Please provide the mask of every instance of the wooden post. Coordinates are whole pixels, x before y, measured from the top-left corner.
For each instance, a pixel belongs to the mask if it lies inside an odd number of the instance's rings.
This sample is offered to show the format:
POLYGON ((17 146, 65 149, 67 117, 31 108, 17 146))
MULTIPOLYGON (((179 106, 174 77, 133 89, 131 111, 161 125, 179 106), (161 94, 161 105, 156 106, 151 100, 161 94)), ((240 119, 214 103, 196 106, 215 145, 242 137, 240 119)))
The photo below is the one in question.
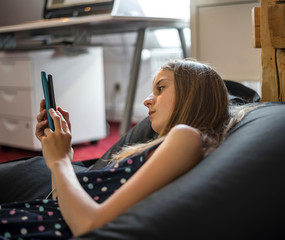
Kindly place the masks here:
MULTIPOLYGON (((260 17, 260 45, 262 49, 262 101, 285 101, 285 0, 261 0, 260 17)), ((259 47, 258 30, 258 8, 253 10, 254 43, 254 47, 259 47)))
POLYGON ((283 49, 277 49, 277 67, 278 71, 279 85, 279 100, 284 102, 285 100, 285 50, 283 49))
POLYGON ((268 18, 268 11, 269 7, 273 5, 276 2, 272 0, 261 0, 261 10, 260 15, 261 19, 261 30, 260 34, 261 38, 262 58, 262 101, 280 101, 279 94, 279 79, 276 69, 277 64, 276 59, 276 54, 277 56, 276 50, 272 45, 271 41, 269 25, 268 18))
POLYGON ((260 7, 254 7, 252 10, 252 20, 253 38, 253 42, 254 48, 261 48, 260 35, 260 7))
POLYGON ((268 7, 268 21, 272 46, 275 48, 284 48, 285 44, 285 2, 283 3, 275 4, 271 6, 268 7))
POLYGON ((281 101, 285 101, 285 45, 285 2, 283 1, 277 1, 275 5, 271 6, 269 6, 268 11, 268 20, 270 32, 270 36, 272 45, 276 52, 276 68, 278 80, 278 84, 279 100, 281 101), (277 4, 277 2, 279 2, 279 4, 277 4))

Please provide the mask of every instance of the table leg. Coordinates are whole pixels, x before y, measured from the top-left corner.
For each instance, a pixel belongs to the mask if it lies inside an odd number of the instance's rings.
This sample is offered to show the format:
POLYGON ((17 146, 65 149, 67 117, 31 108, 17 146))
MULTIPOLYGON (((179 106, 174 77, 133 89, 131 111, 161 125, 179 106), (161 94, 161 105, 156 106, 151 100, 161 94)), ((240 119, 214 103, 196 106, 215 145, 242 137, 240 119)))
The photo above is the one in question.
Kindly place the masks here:
POLYGON ((187 49, 186 42, 183 30, 184 29, 178 28, 177 29, 179 36, 181 44, 181 47, 183 52, 183 56, 184 58, 188 58, 189 56, 188 50, 187 49))
POLYGON ((132 113, 136 90, 138 79, 140 67, 141 59, 141 54, 143 47, 145 33, 146 29, 144 28, 138 31, 137 39, 134 52, 132 63, 131 65, 130 76, 127 93, 126 103, 123 118, 120 129, 120 134, 121 136, 125 134, 129 129, 131 124, 132 113))

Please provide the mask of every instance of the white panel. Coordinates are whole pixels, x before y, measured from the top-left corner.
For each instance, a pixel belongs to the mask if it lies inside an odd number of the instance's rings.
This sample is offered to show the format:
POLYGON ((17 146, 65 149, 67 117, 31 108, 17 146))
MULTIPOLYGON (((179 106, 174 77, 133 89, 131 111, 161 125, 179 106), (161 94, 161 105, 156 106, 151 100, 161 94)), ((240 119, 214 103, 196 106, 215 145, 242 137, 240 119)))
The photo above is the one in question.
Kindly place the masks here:
POLYGON ((31 120, 22 119, 18 118, 6 117, 0 115, 0 144, 11 146, 28 149, 35 150, 39 150, 41 149, 41 145, 38 139, 34 136, 36 122, 31 120))
POLYGON ((105 100, 104 87, 103 62, 103 53, 102 48, 89 48, 84 52, 55 52, 52 50, 44 50, 35 52, 31 52, 34 67, 33 78, 35 82, 36 96, 35 109, 39 109, 39 101, 43 98, 43 94, 41 85, 40 72, 45 71, 53 75, 56 104, 69 111, 72 127, 73 143, 77 143, 85 141, 96 140, 106 136, 105 100))
POLYGON ((252 22, 251 17, 252 7, 260 6, 260 0, 191 0, 190 11, 191 9, 191 18, 190 22, 191 30, 191 47, 190 56, 195 59, 211 64, 220 74, 225 79, 238 81, 254 89, 261 95, 261 81, 262 77, 261 62, 261 49, 254 49, 252 39, 252 22))
POLYGON ((6 89, 1 89, 0 87, 0 114, 5 115, 23 117, 27 118, 31 118, 32 114, 33 114, 32 105, 31 103, 33 98, 32 99, 33 92, 30 90, 23 90, 14 88, 6 89))
POLYGON ((19 87, 30 88, 31 86, 30 71, 30 62, 28 58, 26 57, 13 57, 16 55, 12 54, 11 55, 7 54, 3 54, 3 52, 1 56, 0 54, 0 87, 19 87), (13 56, 11 57, 6 57, 8 56, 13 56))
POLYGON ((214 6, 216 5, 205 6, 198 8, 199 13, 197 54, 199 60, 204 61, 214 66, 224 79, 239 81, 261 81, 261 50, 253 48, 252 38, 251 9, 258 4, 246 3, 248 4, 220 5, 214 6))

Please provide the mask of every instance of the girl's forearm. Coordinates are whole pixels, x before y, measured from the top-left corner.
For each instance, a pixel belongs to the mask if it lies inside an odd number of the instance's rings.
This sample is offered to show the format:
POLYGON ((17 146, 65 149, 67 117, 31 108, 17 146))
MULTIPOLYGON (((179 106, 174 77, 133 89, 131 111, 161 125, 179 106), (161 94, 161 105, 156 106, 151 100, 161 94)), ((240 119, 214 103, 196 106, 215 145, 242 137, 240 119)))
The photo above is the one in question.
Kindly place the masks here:
POLYGON ((75 174, 72 166, 69 161, 63 161, 56 166, 52 168, 52 172, 55 184, 57 191, 58 200, 61 212, 66 222, 75 236, 85 233, 95 228, 100 226, 99 222, 97 227, 97 225, 94 219, 100 220, 99 213, 99 206, 85 191, 80 184, 75 174))

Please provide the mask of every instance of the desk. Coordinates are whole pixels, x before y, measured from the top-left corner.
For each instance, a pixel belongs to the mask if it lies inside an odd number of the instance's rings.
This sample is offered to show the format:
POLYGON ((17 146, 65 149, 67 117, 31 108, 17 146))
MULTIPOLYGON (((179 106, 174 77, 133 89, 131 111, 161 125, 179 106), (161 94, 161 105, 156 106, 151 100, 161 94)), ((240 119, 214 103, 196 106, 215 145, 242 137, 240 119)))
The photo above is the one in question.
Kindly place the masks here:
POLYGON ((116 33, 137 32, 137 38, 131 64, 131 70, 129 78, 127 98, 122 122, 120 131, 121 135, 125 134, 128 130, 130 126, 137 83, 140 68, 141 52, 143 48, 146 30, 151 29, 176 28, 178 32, 184 57, 188 56, 185 39, 183 32, 184 28, 189 27, 189 20, 162 18, 136 17, 112 16, 109 14, 96 15, 73 18, 51 19, 47 19, 26 23, 15 25, 0 27, 0 50, 5 51, 35 50, 42 49, 55 48, 65 46, 76 46, 80 47, 87 46, 93 46, 97 44, 91 42, 91 36, 116 33))

